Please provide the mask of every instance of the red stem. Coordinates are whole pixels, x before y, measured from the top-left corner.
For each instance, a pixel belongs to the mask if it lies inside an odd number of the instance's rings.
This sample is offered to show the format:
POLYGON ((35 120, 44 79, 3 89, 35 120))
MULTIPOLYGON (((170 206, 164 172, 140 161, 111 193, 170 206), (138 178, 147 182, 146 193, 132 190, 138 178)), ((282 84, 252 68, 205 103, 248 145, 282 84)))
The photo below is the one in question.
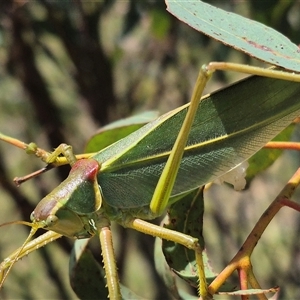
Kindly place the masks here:
MULTIPOLYGON (((247 288, 247 280, 250 285, 254 285, 257 289, 258 283, 253 273, 250 257, 254 249, 267 226, 282 207, 286 206, 294 209, 300 212, 300 205, 290 200, 295 190, 300 183, 300 167, 291 178, 279 194, 262 215, 238 252, 231 261, 209 286, 209 291, 211 295, 215 294, 228 277, 236 270, 239 271, 241 288, 243 289, 247 288)), ((257 295, 261 299, 267 299, 265 295, 257 295)))

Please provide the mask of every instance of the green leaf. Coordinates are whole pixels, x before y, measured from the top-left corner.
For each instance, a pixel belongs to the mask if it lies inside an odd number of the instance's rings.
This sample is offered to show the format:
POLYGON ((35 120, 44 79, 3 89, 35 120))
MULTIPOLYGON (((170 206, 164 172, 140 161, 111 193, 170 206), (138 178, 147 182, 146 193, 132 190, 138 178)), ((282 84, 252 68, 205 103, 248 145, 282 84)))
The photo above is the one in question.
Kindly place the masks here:
POLYGON ((244 52, 251 56, 271 64, 293 71, 299 72, 300 68, 300 48, 286 37, 277 31, 258 22, 251 20, 230 12, 225 11, 200 1, 166 0, 168 11, 179 19, 193 28, 227 45, 244 52))
POLYGON ((97 262, 90 251, 87 246, 89 239, 84 239, 78 240, 74 243, 74 246, 70 256, 69 269, 70 283, 74 291, 80 299, 107 299, 108 295, 108 291, 106 287, 106 281, 104 277, 104 270, 97 262))
POLYGON ((131 117, 122 119, 109 124, 103 127, 94 134, 90 139, 86 146, 85 151, 86 153, 90 153, 99 151, 119 140, 123 138, 140 128, 147 123, 154 120, 158 115, 158 113, 154 111, 149 111, 131 117))
POLYGON ((167 263, 164 255, 162 249, 162 239, 157 237, 156 237, 155 241, 154 250, 154 255, 155 267, 158 274, 159 274, 168 290, 176 300, 180 298, 175 278, 176 276, 172 271, 170 267, 167 263))
MULTIPOLYGON (((164 227, 169 229, 187 234, 198 239, 201 246, 204 250, 204 240, 202 235, 204 207, 203 198, 203 188, 197 189, 190 193, 179 201, 173 204, 168 211, 168 217, 169 223, 163 225, 164 227)), ((195 254, 193 250, 188 250, 181 245, 170 241, 163 240, 162 243, 163 250, 167 263, 179 276, 191 283, 196 287, 198 278, 197 278, 195 258, 195 254)), ((205 270, 208 277, 211 271, 209 266, 205 266, 205 270)))
MULTIPOLYGON (((179 201, 170 206, 168 213, 168 219, 169 223, 164 225, 166 228, 187 234, 198 239, 201 246, 204 249, 203 254, 203 258, 206 277, 208 283, 212 282, 217 275, 213 270, 207 253, 205 249, 204 240, 202 233, 204 208, 203 187, 195 190, 188 194, 179 201)), ((170 241, 162 240, 162 249, 168 264, 176 274, 193 286, 198 287, 198 279, 196 271, 195 252, 183 246, 170 241)), ((225 283, 218 291, 233 291, 234 288, 231 284, 225 283)))

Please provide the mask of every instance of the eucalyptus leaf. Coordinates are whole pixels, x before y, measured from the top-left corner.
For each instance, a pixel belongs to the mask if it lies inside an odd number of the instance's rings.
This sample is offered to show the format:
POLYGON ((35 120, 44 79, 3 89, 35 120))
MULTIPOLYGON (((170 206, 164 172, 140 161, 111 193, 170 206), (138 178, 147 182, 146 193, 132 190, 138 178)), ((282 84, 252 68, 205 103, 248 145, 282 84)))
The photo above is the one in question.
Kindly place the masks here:
MULTIPOLYGON (((202 234, 203 224, 204 204, 203 191, 204 187, 193 191, 185 196, 182 200, 171 205, 168 211, 168 223, 164 224, 166 228, 190 235, 195 238, 198 238, 200 244, 203 249, 203 258, 206 277, 207 282, 209 283, 213 281, 217 275, 211 266, 207 251, 205 249, 204 239, 202 234)), ((193 286, 197 288, 198 280, 196 272, 196 264, 194 251, 188 249, 179 244, 166 240, 162 240, 162 249, 168 264, 176 274, 193 286)), ((230 292, 236 287, 226 282, 220 287, 219 291, 223 291, 230 292)))
POLYGON ((91 252, 87 247, 89 239, 83 239, 81 240, 77 240, 74 244, 74 246, 70 256, 69 269, 70 282, 72 287, 74 291, 80 299, 84 300, 97 299, 106 299, 108 296, 108 292, 106 286, 105 272, 95 259, 91 252))
MULTIPOLYGON (((204 240, 202 235, 204 207, 203 196, 203 187, 190 193, 181 200, 171 205, 168 211, 168 223, 163 225, 166 228, 187 234, 198 239, 201 246, 204 250, 204 240)), ((171 241, 163 240, 162 245, 164 255, 169 266, 181 277, 189 282, 192 282, 195 287, 197 282, 198 279, 196 271, 195 253, 191 250, 188 250, 183 246, 171 241)), ((207 264, 205 267, 205 272, 209 277, 210 269, 207 264)))
POLYGON ((162 250, 162 241, 158 236, 155 240, 154 251, 154 256, 155 266, 156 270, 162 279, 165 284, 166 287, 173 296, 173 297, 177 299, 180 298, 178 289, 176 281, 176 276, 173 272, 170 267, 167 263, 164 254, 162 250))
POLYGON ((260 23, 230 12, 225 11, 203 2, 199 1, 166 0, 168 11, 180 20, 197 30, 229 46, 246 53, 251 56, 268 63, 274 65, 293 71, 299 72, 300 68, 300 49, 297 45, 293 43, 285 36, 273 29, 260 23))
POLYGON ((147 123, 154 120, 159 114, 155 111, 149 111, 142 113, 126 118, 118 120, 107 125, 99 129, 89 140, 85 148, 86 153, 96 152, 101 150, 119 140, 125 137, 131 133, 137 130, 147 123))

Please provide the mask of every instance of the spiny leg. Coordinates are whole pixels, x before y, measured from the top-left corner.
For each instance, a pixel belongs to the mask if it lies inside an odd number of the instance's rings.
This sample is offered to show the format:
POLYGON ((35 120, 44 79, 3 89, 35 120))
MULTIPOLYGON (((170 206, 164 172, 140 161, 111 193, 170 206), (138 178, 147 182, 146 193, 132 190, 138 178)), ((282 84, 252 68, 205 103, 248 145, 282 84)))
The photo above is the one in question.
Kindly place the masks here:
POLYGON ((109 294, 109 298, 112 300, 117 300, 122 299, 119 282, 119 278, 117 270, 112 238, 111 230, 109 226, 106 226, 99 229, 99 236, 102 252, 102 254, 107 283, 108 290, 109 294))
POLYGON ((189 249, 195 250, 195 254, 197 269, 197 273, 199 277, 199 283, 198 292, 200 296, 201 296, 203 300, 207 300, 212 299, 212 296, 208 293, 208 289, 205 276, 203 259, 202 254, 202 249, 197 239, 183 233, 175 231, 156 225, 152 224, 140 219, 134 219, 126 223, 125 226, 136 230, 144 233, 150 235, 174 242, 182 245, 189 249))

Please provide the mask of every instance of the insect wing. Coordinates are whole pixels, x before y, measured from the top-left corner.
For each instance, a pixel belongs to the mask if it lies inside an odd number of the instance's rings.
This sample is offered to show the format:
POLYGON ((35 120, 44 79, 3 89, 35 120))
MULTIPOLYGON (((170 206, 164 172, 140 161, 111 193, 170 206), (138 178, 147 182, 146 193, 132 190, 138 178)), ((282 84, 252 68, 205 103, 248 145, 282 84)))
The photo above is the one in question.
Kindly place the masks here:
MULTIPOLYGON (((300 109, 299 97, 300 93, 300 87, 299 83, 255 76, 252 76, 206 97, 200 103, 196 117, 190 133, 172 195, 174 197, 214 180, 254 154, 288 125, 299 115, 300 109)), ((186 113, 187 104, 148 124, 132 134, 98 153, 95 158, 102 163, 102 170, 98 177, 104 197, 109 205, 120 208, 134 208, 149 204, 154 190, 179 131, 186 113)))

